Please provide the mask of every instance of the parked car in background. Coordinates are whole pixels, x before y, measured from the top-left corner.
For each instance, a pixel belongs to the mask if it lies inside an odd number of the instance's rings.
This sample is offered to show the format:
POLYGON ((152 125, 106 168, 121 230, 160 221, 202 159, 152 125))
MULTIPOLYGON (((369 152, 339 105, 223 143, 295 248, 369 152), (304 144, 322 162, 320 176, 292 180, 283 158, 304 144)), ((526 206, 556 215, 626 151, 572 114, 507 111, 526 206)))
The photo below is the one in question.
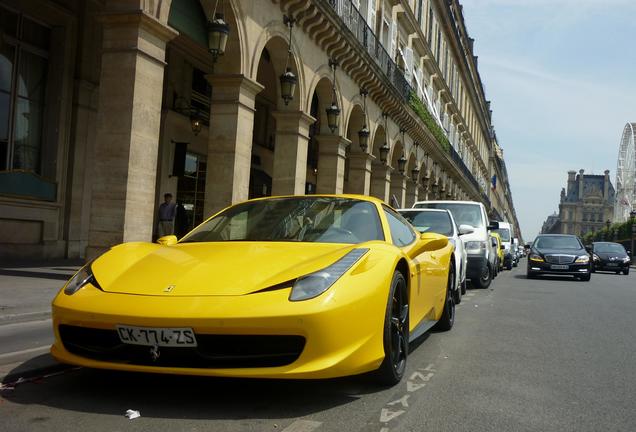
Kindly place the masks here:
POLYGON ((500 235, 496 231, 491 232, 492 246, 496 256, 495 268, 497 269, 497 273, 504 269, 504 250, 505 246, 502 244, 500 235))
POLYGON ((522 248, 520 247, 518 238, 514 237, 512 241, 513 266, 516 267, 518 264, 521 258, 522 254, 522 248))
POLYGON ((467 201, 419 201, 414 204, 413 208, 428 208, 445 209, 450 211, 456 223, 460 225, 469 225, 474 228, 474 232, 463 236, 467 253, 467 277, 476 288, 487 288, 491 283, 495 270, 492 266, 492 250, 490 244, 489 230, 499 228, 496 222, 490 223, 484 206, 481 202, 467 201))
POLYGON ((504 246, 503 253, 503 257, 502 264, 506 269, 511 270, 513 266, 513 262, 516 258, 513 256, 512 245, 512 230, 510 224, 507 222, 499 222, 499 228, 493 231, 499 235, 500 239, 500 243, 504 246))
POLYGON ((467 255, 462 236, 473 233, 474 229, 471 225, 463 225, 457 226, 452 215, 448 210, 436 209, 399 209, 398 212, 408 221, 413 225, 415 229, 421 233, 435 233, 445 235, 455 248, 455 267, 457 270, 456 287, 454 291, 456 303, 460 304, 462 295, 466 293, 466 285, 467 281, 466 277, 467 255))
POLYGON ((560 275, 570 275, 583 281, 589 281, 591 277, 591 260, 587 251, 578 237, 573 235, 551 234, 543 234, 536 237, 529 254, 527 266, 527 278, 531 279, 543 274, 560 275))
POLYGON ((611 242, 594 242, 591 247, 592 257, 592 271, 594 272, 598 270, 613 271, 617 273, 623 272, 623 274, 628 275, 631 262, 630 255, 630 251, 626 251, 622 244, 611 242))

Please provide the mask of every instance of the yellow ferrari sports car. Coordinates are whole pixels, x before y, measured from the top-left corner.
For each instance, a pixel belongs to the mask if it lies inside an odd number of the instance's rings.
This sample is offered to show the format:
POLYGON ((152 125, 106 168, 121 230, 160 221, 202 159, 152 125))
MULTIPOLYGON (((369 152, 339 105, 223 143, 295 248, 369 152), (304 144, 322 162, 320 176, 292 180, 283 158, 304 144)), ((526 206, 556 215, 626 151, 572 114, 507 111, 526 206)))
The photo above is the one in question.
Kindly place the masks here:
POLYGON ((255 199, 226 208, 177 241, 175 236, 163 237, 158 244, 138 242, 118 245, 84 267, 67 282, 52 303, 55 340, 51 354, 61 362, 95 368, 161 373, 242 377, 297 378, 328 378, 371 372, 380 382, 391 385, 399 382, 405 371, 409 343, 436 324, 439 329, 448 330, 454 325, 455 305, 449 291, 454 287, 453 248, 444 235, 420 234, 394 210, 375 198, 351 195, 314 195, 255 199))

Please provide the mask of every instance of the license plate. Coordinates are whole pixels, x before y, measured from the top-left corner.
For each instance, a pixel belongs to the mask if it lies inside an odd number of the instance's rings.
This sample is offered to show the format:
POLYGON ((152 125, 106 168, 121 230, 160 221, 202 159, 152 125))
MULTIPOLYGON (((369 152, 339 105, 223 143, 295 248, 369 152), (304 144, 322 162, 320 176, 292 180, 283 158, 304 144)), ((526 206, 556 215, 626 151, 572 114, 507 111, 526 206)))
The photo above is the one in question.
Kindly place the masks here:
POLYGON ((617 267, 618 265, 618 263, 608 263, 607 266, 610 267, 617 267))
POLYGON ((556 270, 566 270, 570 267, 567 265, 551 265, 551 269, 556 270))
POLYGON ((169 347, 196 347, 197 344, 194 332, 191 328, 160 328, 138 327, 118 325, 116 328, 121 342, 134 345, 169 347))

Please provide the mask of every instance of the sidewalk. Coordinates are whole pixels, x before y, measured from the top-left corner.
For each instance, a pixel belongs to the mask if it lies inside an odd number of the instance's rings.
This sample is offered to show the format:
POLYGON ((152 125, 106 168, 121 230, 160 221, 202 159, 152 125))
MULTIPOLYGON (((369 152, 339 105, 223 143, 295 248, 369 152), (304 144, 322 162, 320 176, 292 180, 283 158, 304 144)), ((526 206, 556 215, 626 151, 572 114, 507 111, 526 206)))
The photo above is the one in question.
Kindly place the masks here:
POLYGON ((50 317, 52 300, 64 284, 84 262, 76 260, 54 260, 43 262, 3 262, 0 266, 0 382, 9 383, 21 378, 26 379, 56 371, 65 366, 55 361, 48 352, 53 339, 50 317))

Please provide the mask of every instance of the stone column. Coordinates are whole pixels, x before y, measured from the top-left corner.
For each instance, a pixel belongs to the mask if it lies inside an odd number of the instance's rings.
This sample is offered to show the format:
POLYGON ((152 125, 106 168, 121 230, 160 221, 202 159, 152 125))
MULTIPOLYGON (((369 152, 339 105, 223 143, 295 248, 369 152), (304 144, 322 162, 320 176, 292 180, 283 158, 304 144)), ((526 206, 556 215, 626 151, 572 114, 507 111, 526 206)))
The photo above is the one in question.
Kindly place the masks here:
POLYGON ((248 199, 255 105, 255 97, 264 87, 258 83, 242 75, 212 75, 205 76, 212 86, 212 97, 211 101, 204 211, 205 218, 229 205, 248 199))
POLYGON ((92 177, 92 198, 88 245, 85 256, 90 259, 119 243, 133 241, 151 241, 155 208, 155 191, 165 59, 166 43, 177 35, 175 31, 141 11, 101 16, 103 26, 102 53, 98 109, 92 177))
POLYGON ((339 194, 343 193, 344 182, 345 160, 346 147, 350 144, 350 141, 338 135, 318 135, 316 138, 319 148, 317 183, 317 194, 339 194))
POLYGON ((348 188, 347 193, 370 195, 371 183, 372 163, 375 157, 367 153, 350 153, 348 188))
POLYGON ((416 183, 410 179, 407 182, 406 192, 405 207, 409 208, 413 206, 413 205, 418 199, 418 187, 416 183))
POLYGON ((372 161, 371 187, 370 190, 371 195, 380 199, 387 203, 389 202, 390 189, 392 168, 378 161, 372 161))
POLYGON ((309 128, 315 122, 314 118, 301 111, 278 111, 272 113, 276 121, 276 135, 272 187, 272 195, 301 195, 305 193, 308 145, 309 141, 309 128))
MULTIPOLYGON (((391 197, 395 196, 398 201, 398 208, 402 208, 405 206, 406 188, 406 184, 407 178, 402 174, 398 172, 393 172, 391 175, 391 182, 390 193, 391 197)), ((389 202, 393 205, 390 200, 389 202)))

